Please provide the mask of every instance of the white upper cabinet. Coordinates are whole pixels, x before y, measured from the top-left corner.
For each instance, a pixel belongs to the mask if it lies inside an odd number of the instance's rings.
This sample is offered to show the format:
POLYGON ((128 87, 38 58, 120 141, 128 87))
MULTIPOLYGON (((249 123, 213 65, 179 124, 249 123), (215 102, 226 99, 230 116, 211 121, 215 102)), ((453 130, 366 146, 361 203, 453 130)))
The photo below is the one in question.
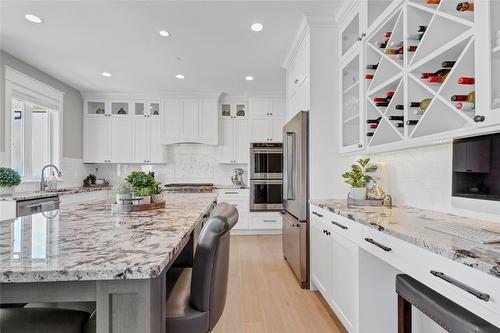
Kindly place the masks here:
POLYGON ((91 163, 107 163, 110 158, 109 156, 110 126, 109 119, 103 116, 99 117, 93 114, 91 116, 84 119, 84 129, 83 156, 84 162, 91 163))
POLYGON ((132 121, 130 117, 118 117, 110 119, 111 129, 110 144, 111 150, 110 159, 112 163, 129 163, 132 159, 132 121))
POLYGON ((220 138, 219 142, 220 150, 220 158, 219 162, 222 164, 247 164, 249 160, 249 141, 248 120, 244 119, 229 119, 220 119, 220 138))
POLYGON ((185 143, 201 143, 213 145, 218 145, 218 121, 217 98, 168 98, 163 100, 163 105, 165 114, 164 121, 165 132, 162 137, 165 144, 185 143))
POLYGON ((283 98, 250 98, 249 101, 250 123, 250 142, 282 142, 282 128, 285 121, 285 102, 283 98))

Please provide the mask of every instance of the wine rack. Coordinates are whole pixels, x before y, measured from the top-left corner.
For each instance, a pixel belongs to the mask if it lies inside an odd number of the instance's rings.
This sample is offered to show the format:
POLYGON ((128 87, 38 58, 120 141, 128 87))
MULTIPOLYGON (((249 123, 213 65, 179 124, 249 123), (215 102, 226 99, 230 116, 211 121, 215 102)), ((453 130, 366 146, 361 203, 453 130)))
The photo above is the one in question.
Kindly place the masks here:
MULTIPOLYGON (((457 108, 457 103, 451 99, 455 95, 475 97, 475 84, 458 84, 459 78, 475 78, 475 60, 474 11, 457 11, 457 5, 462 1, 442 0, 437 4, 430 4, 423 0, 406 0, 397 8, 377 27, 373 29, 366 39, 363 79, 365 75, 373 75, 368 79, 364 78, 364 110, 366 142, 368 150, 403 142, 409 142, 437 134, 458 132, 473 127, 476 113, 472 104, 466 101, 457 108), (386 103, 380 102, 388 91, 392 96, 386 103), (377 65, 377 69, 367 69, 366 65, 377 65), (372 124, 379 118, 377 126, 372 124)), ((500 95, 500 82, 496 82, 497 95, 500 95)), ((497 56, 500 64, 500 52, 491 52, 497 56)))

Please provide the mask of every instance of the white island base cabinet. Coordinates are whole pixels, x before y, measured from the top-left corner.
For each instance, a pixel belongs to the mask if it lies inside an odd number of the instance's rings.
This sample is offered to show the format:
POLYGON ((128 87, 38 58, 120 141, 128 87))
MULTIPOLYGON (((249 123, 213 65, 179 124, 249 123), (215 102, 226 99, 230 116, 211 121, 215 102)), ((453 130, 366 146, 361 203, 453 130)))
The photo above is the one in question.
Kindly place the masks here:
POLYGON ((16 201, 14 200, 8 200, 4 201, 0 201, 0 221, 16 218, 16 201))
MULTIPOLYGON (((500 328, 500 279, 392 236, 378 230, 347 219, 311 204, 310 247, 310 269, 311 289, 319 291, 348 332, 363 333, 397 333, 397 295, 395 291, 395 278, 397 274, 407 274, 463 307, 500 328), (431 270, 442 272, 466 285, 489 295, 490 299, 486 302, 463 290, 430 274, 431 270), (373 240, 381 246, 369 242, 365 239, 373 240)), ((413 308, 413 331, 420 333, 441 333, 445 331, 424 314, 413 308)))

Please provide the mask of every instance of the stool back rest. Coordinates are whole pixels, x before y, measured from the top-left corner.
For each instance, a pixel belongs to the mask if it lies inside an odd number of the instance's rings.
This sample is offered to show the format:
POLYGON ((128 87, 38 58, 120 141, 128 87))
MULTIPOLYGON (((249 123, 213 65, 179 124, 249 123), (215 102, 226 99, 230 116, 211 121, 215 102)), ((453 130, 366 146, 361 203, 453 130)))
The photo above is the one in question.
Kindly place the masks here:
POLYGON ((229 259, 230 237, 229 231, 238 222, 238 213, 237 209, 226 203, 220 203, 213 211, 208 221, 203 228, 199 240, 195 255, 192 272, 190 303, 197 311, 209 312, 210 322, 210 328, 213 328, 222 314, 225 304, 227 290, 229 259))

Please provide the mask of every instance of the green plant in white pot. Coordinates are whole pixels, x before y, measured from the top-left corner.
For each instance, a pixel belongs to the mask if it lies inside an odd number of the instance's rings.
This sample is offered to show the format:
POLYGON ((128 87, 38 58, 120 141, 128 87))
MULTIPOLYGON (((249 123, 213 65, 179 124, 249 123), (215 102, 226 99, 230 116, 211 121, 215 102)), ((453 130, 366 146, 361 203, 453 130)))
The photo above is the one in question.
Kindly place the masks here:
POLYGON ((134 194, 134 189, 132 185, 128 182, 124 181, 115 186, 114 189, 116 201, 117 204, 122 204, 127 203, 124 200, 133 198, 132 197, 133 192, 134 194))
POLYGON ((2 195, 13 194, 15 186, 18 186, 21 182, 21 178, 19 174, 14 170, 10 168, 2 167, 0 167, 0 195, 2 195))
POLYGON ((373 180, 372 176, 368 175, 368 173, 372 173, 377 170, 377 166, 369 163, 370 159, 359 159, 356 164, 352 164, 350 172, 345 172, 342 176, 347 184, 351 185, 351 189, 349 193, 349 197, 356 200, 362 200, 366 199, 366 186, 369 182, 373 180))
POLYGON ((151 193, 152 193, 151 189, 147 187, 142 187, 144 188, 139 188, 135 189, 134 196, 136 198, 141 198, 141 201, 137 202, 134 201, 134 203, 139 204, 150 204, 151 202, 151 193))

